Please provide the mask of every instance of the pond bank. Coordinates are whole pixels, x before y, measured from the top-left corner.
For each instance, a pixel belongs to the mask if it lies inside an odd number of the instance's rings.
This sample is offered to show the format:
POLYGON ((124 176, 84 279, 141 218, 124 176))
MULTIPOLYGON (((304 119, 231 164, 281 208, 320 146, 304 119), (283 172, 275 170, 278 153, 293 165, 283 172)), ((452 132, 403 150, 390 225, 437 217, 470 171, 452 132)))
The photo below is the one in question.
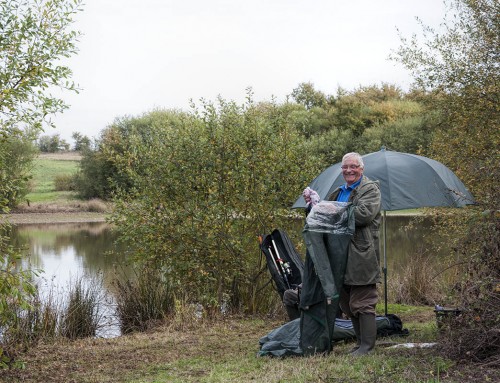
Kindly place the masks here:
POLYGON ((16 225, 21 224, 33 224, 56 223, 68 223, 91 222, 105 222, 108 214, 95 212, 53 212, 35 213, 31 212, 29 213, 19 213, 4 215, 5 219, 12 224, 16 225))

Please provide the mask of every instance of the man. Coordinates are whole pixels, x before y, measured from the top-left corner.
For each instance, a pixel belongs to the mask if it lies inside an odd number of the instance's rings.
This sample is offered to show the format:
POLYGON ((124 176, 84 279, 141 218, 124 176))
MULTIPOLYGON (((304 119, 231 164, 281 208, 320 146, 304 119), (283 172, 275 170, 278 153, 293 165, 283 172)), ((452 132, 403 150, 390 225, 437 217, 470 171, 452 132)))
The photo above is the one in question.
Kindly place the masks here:
MULTIPOLYGON (((372 181, 363 175, 364 165, 362 158, 358 153, 348 153, 343 157, 341 168, 346 184, 337 189, 329 196, 328 200, 343 202, 351 202, 354 210, 355 224, 355 232, 348 249, 348 258, 343 287, 340 293, 340 308, 352 321, 357 340, 357 346, 351 354, 357 356, 366 354, 372 351, 375 345, 377 330, 375 316, 375 308, 378 298, 376 283, 380 283, 379 229, 381 217, 381 196, 378 182, 372 181)), ((305 195, 306 202, 310 202, 305 195)))

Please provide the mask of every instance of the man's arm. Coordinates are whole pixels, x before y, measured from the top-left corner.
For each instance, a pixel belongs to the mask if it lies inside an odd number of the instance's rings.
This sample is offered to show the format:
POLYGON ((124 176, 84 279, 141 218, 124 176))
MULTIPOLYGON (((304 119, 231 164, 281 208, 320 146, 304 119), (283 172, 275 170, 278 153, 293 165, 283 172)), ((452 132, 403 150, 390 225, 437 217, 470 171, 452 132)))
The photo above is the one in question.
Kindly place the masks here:
POLYGON ((381 207, 381 196, 378 184, 372 183, 367 185, 359 190, 359 195, 356 203, 354 206, 354 210, 355 222, 356 226, 364 226, 370 224, 376 216, 380 211, 381 207))

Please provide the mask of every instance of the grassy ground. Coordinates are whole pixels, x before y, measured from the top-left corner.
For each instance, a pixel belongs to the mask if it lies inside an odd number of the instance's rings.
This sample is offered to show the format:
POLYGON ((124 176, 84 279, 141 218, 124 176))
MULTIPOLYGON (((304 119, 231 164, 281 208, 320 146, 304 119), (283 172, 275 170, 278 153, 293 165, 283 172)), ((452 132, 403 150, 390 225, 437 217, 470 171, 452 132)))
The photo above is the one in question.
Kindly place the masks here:
POLYGON ((56 192, 54 182, 55 177, 59 175, 71 175, 76 173, 78 169, 78 164, 80 157, 79 153, 69 152, 71 153, 47 154, 42 154, 35 160, 32 183, 32 192, 27 195, 26 199, 33 203, 41 202, 74 199, 74 193, 66 192, 56 192))
POLYGON ((140 333, 112 339, 91 339, 42 345, 30 350, 24 357, 25 368, 0 372, 0 382, 127 382, 131 383, 176 382, 181 383, 202 382, 341 382, 346 383, 395 382, 495 382, 500 377, 495 371, 483 371, 472 366, 459 366, 439 355, 437 348, 393 348, 395 344, 413 342, 433 342, 436 336, 434 314, 431 308, 407 308, 400 315, 411 334, 403 338, 383 338, 378 340, 376 350, 372 355, 356 358, 347 355, 352 343, 337 343, 329 355, 322 356, 286 358, 282 359, 257 356, 259 338, 281 325, 284 321, 261 318, 224 318, 211 322, 198 322, 194 320, 182 323, 171 324, 146 333, 140 333))
POLYGON ((33 177, 31 182, 32 190, 26 197, 24 201, 15 208, 9 216, 9 220, 13 223, 53 223, 76 222, 88 222, 103 221, 110 205, 98 200, 84 201, 79 199, 76 192, 66 191, 56 191, 54 180, 57 176, 75 174, 78 170, 78 163, 81 157, 79 153, 68 152, 66 153, 48 153, 39 155, 34 161, 33 177))

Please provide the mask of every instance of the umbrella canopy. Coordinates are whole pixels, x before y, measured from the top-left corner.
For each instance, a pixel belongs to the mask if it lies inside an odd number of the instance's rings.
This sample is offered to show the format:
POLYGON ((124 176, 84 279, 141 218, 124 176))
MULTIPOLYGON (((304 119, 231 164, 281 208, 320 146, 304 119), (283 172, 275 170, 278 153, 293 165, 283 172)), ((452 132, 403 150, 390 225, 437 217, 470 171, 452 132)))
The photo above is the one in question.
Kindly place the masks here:
MULTIPOLYGON (((382 210, 387 211, 408 209, 424 207, 460 207, 474 203, 473 197, 463 184, 451 170, 441 163, 432 159, 417 155, 386 150, 382 147, 382 150, 362 156, 365 165, 363 174, 372 180, 376 180, 380 182, 382 201, 382 210)), ((325 199, 338 187, 345 183, 340 162, 327 168, 308 185, 319 194, 321 199, 325 199)), ((300 196, 291 208, 297 208, 306 207, 304 198, 300 196)))

